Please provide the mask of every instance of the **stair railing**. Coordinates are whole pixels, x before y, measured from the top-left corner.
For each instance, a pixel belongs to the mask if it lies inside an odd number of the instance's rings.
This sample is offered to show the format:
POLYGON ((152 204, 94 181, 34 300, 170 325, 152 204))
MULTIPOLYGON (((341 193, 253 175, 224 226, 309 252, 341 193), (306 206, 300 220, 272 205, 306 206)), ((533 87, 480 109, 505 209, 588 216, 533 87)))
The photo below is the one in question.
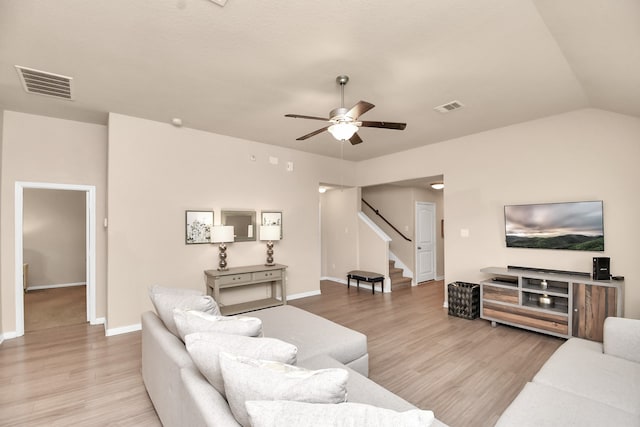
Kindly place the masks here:
POLYGON ((407 237, 399 230, 392 224, 381 214, 380 213, 378 209, 376 209, 370 204, 365 200, 362 197, 361 201, 367 206, 387 224, 403 238, 407 241, 411 242, 412 240, 407 237))

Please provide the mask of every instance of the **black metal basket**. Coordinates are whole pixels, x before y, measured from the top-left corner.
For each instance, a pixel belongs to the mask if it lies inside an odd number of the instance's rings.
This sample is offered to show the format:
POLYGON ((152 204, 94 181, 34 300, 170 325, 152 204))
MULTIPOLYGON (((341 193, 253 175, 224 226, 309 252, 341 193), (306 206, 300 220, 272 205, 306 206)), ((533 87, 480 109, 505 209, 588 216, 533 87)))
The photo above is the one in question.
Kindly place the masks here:
POLYGON ((455 282, 448 284, 448 314, 454 316, 472 320, 478 318, 480 314, 480 286, 477 284, 462 282, 455 282))

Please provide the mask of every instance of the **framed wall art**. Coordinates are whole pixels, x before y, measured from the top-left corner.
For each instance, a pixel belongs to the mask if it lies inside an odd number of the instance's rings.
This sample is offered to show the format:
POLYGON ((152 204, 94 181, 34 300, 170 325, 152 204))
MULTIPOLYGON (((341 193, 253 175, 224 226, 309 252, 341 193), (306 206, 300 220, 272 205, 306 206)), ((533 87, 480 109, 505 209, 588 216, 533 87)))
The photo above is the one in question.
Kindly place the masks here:
POLYGON ((200 244, 211 243, 211 234, 214 221, 214 215, 213 211, 195 211, 187 210, 185 213, 185 244, 200 244))
POLYGON ((261 211, 261 225, 266 226, 272 225, 276 225, 280 226, 280 239, 284 238, 283 237, 282 213, 283 211, 261 211))

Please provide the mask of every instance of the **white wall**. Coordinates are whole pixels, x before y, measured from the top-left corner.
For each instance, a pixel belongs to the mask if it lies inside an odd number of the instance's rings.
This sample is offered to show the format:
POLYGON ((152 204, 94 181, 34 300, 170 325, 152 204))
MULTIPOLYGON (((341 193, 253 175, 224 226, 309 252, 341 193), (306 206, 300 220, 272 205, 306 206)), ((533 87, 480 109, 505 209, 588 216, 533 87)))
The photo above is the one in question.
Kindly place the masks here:
MULTIPOLYGON (((106 212, 107 150, 107 126, 91 124, 8 111, 4 111, 4 123, 2 135, 2 179, 0 191, 0 251, 2 265, 0 290, 2 307, 2 326, 5 333, 16 331, 15 318, 15 232, 15 182, 20 181, 86 185, 94 185, 96 189, 98 223, 102 222, 106 212)), ((96 244, 96 317, 105 317, 107 288, 106 277, 106 231, 98 226, 96 244)))
POLYGON ((585 109, 498 129, 357 163, 359 185, 364 186, 442 174, 445 178, 444 206, 445 214, 445 283, 458 280, 476 282, 484 277, 478 270, 483 267, 515 265, 590 272, 592 256, 611 256, 612 273, 626 277, 626 316, 640 319, 640 265, 637 261, 640 235, 638 184, 640 180, 640 169, 637 164, 640 154, 640 119, 595 109, 585 109), (503 206, 507 204, 574 201, 604 200, 605 252, 583 252, 505 248, 503 206), (470 230, 469 238, 460 237, 460 229, 470 230))
MULTIPOLYGON (((217 267, 218 248, 213 245, 184 245, 184 212, 190 209, 209 209, 215 212, 215 223, 220 223, 220 209, 266 210, 283 211, 283 239, 275 244, 275 261, 289 266, 287 288, 288 295, 318 291, 321 271, 318 186, 320 182, 339 182, 342 173, 346 182, 353 182, 354 165, 334 159, 278 147, 116 114, 111 114, 109 120, 109 190, 108 267, 109 283, 107 320, 109 329, 125 328, 139 323, 141 312, 152 308, 146 290, 154 284, 205 290, 204 270, 217 267), (294 162, 294 172, 285 171, 288 160, 294 162), (277 157, 280 163, 272 165, 268 157, 277 157)), ((231 243, 227 249, 229 267, 265 263, 266 247, 264 241, 231 243)))

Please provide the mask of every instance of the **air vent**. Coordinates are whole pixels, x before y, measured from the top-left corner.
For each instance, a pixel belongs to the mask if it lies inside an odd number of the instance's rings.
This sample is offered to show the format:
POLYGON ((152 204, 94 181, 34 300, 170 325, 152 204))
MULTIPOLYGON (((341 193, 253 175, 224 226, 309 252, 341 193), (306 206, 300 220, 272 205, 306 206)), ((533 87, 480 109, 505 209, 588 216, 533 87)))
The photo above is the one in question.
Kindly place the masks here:
POLYGON ((447 113, 461 108, 465 105, 455 100, 448 103, 435 107, 434 106, 434 110, 435 110, 442 113, 447 113))
POLYGON ((28 68, 16 65, 16 68, 20 77, 24 90, 29 93, 42 95, 69 100, 73 99, 71 87, 72 78, 65 76, 28 68))

